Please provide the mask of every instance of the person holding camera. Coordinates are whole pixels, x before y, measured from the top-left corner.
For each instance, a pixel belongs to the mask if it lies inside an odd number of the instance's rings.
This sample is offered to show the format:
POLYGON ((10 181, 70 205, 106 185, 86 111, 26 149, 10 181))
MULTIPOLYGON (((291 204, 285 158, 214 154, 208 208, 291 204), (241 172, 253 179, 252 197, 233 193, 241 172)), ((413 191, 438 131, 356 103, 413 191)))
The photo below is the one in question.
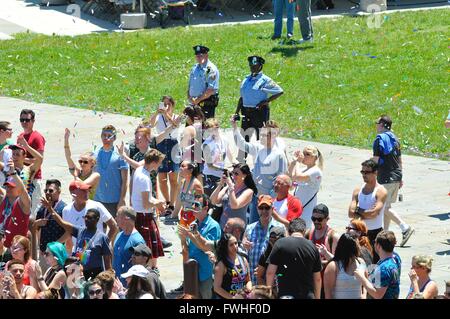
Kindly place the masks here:
MULTIPOLYGON (((240 97, 237 108, 233 117, 234 121, 240 120, 240 112, 242 115, 242 129, 246 132, 244 133, 246 142, 249 142, 254 130, 256 131, 256 137, 258 141, 260 130, 270 118, 270 112, 269 103, 279 97, 284 93, 282 88, 269 77, 262 72, 263 65, 265 64, 265 60, 261 57, 257 56, 250 56, 248 59, 251 74, 246 77, 243 81, 240 88, 240 97), (253 129, 247 132, 248 129, 253 129)), ((241 162, 244 160, 244 154, 240 151, 237 159, 241 162)))
POLYGON ((171 214, 174 209, 174 205, 176 198, 178 174, 180 161, 175 156, 179 155, 179 147, 178 143, 179 129, 177 128, 179 124, 176 120, 179 116, 174 113, 175 101, 171 96, 163 96, 156 112, 150 117, 150 125, 156 129, 157 135, 161 134, 170 126, 175 127, 163 140, 156 145, 157 150, 166 155, 161 165, 158 169, 158 181, 161 193, 165 200, 168 207, 167 212, 171 214))
MULTIPOLYGON (((198 278, 185 278, 185 280, 198 280, 200 299, 212 299, 213 275, 214 269, 208 255, 189 240, 181 233, 179 233, 182 242, 183 256, 183 260, 185 263, 188 259, 195 259, 198 264, 198 278)), ((195 202, 188 209, 192 211, 196 222, 190 226, 191 232, 196 234, 197 232, 204 238, 208 240, 218 240, 221 236, 221 230, 219 225, 208 213, 211 204, 208 196, 204 194, 198 194, 194 196, 195 202)))
POLYGON ((229 143, 220 133, 219 122, 214 117, 206 120, 204 125, 206 132, 206 138, 202 145, 203 155, 205 161, 202 172, 204 177, 204 191, 209 197, 214 191, 221 178, 224 171, 226 157, 232 164, 233 158, 229 143))
POLYGON ((8 263, 7 267, 7 271, 1 276, 0 280, 0 284, 1 288, 0 293, 1 299, 34 299, 37 294, 36 289, 31 286, 23 284, 23 280, 25 269, 24 263, 21 260, 13 259, 8 263))
MULTIPOLYGON (((275 198, 274 183, 276 177, 287 172, 287 160, 283 141, 278 139, 279 127, 275 121, 271 120, 265 123, 261 131, 261 139, 259 143, 247 143, 238 128, 234 116, 231 122, 234 132, 234 137, 237 147, 241 150, 252 155, 255 162, 252 172, 253 178, 257 187, 258 195, 269 195, 275 198)), ((257 199, 254 195, 250 209, 250 219, 249 223, 253 223, 259 219, 257 211, 257 199)))
POLYGON ((229 171, 225 169, 219 184, 211 196, 211 201, 213 205, 223 206, 223 210, 219 220, 221 229, 223 229, 229 219, 237 217, 245 221, 247 220, 246 215, 248 207, 252 200, 252 197, 258 193, 258 191, 249 168, 247 164, 234 164, 231 173, 231 177, 229 171))
POLYGON ((191 105, 197 105, 202 108, 206 118, 213 118, 215 114, 215 108, 217 107, 219 100, 219 78, 220 76, 219 71, 215 65, 210 61, 208 56, 209 48, 201 45, 197 45, 193 47, 197 64, 191 69, 188 86, 187 96, 188 100, 191 105))

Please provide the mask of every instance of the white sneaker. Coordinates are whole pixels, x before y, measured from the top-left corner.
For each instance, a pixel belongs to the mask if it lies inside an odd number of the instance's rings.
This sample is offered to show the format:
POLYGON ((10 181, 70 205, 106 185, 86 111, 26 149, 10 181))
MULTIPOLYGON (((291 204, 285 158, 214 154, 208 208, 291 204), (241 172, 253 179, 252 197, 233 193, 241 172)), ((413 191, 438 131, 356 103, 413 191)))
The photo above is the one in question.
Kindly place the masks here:
POLYGON ((306 40, 302 39, 299 40, 295 43, 299 44, 310 43, 312 44, 314 42, 313 39, 314 38, 311 38, 306 40))

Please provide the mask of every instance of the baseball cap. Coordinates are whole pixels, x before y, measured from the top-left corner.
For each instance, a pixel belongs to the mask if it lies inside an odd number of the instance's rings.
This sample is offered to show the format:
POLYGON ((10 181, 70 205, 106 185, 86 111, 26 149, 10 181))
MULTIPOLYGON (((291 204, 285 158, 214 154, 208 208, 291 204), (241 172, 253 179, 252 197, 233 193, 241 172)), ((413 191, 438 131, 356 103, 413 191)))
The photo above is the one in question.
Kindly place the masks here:
POLYGON ((262 206, 264 204, 269 206, 272 207, 273 202, 271 196, 267 195, 260 195, 258 198, 258 207, 262 206))
POLYGON ((277 239, 285 237, 285 229, 282 227, 277 226, 272 228, 271 228, 269 237, 276 237, 277 239))
POLYGON ((123 278, 128 278, 133 276, 137 276, 143 278, 148 278, 146 277, 150 274, 148 270, 142 265, 134 265, 125 273, 120 275, 123 278))
POLYGON ((88 190, 92 187, 90 185, 85 183, 81 181, 75 180, 74 180, 70 183, 69 188, 69 190, 72 191, 79 189, 82 190, 88 190))
POLYGON ((146 245, 144 244, 140 244, 134 247, 130 247, 129 250, 130 251, 133 253, 137 253, 147 257, 152 257, 152 252, 150 248, 146 245))
POLYGON ((12 150, 17 150, 19 149, 24 151, 25 152, 26 152, 25 148, 20 145, 16 144, 14 145, 9 145, 8 148, 12 150))
POLYGON ((16 187, 16 183, 12 181, 6 181, 3 185, 5 186, 14 187, 14 188, 16 187))
POLYGON ((329 214, 329 210, 327 206, 323 204, 319 204, 314 207, 313 212, 315 212, 324 215, 326 218, 329 214))

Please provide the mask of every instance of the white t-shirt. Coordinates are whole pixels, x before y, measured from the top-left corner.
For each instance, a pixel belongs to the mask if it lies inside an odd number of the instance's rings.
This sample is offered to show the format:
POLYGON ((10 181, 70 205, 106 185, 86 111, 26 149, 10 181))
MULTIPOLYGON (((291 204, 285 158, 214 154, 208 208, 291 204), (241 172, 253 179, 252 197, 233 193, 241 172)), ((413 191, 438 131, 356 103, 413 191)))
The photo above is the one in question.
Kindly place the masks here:
POLYGON ((302 173, 308 174, 310 179, 305 182, 297 182, 297 187, 294 194, 297 198, 299 198, 303 206, 308 205, 305 207, 303 207, 302 219, 305 221, 307 229, 311 228, 312 222, 311 220, 313 208, 317 205, 317 194, 310 202, 310 199, 319 191, 322 179, 322 172, 319 167, 314 166, 309 169, 304 170, 302 173), (307 204, 309 200, 309 204, 307 204))
MULTIPOLYGON (((381 185, 377 185, 374 189, 372 193, 368 194, 364 194, 362 191, 365 185, 365 183, 361 188, 358 197, 358 206, 365 210, 371 209, 375 204, 377 200, 376 197, 376 193, 379 187, 384 187, 381 185)), ((373 230, 378 229, 384 227, 384 212, 386 204, 385 203, 379 214, 375 218, 369 219, 363 219, 366 225, 368 230, 373 230)))
POLYGON ((280 217, 286 219, 288 212, 287 197, 284 199, 279 201, 277 200, 273 202, 273 206, 280 217))
MULTIPOLYGON (((84 217, 86 214, 87 210, 92 209, 97 209, 100 213, 100 219, 97 225, 97 229, 102 232, 104 232, 103 224, 110 220, 112 216, 102 203, 92 200, 88 200, 84 209, 80 211, 76 210, 73 202, 69 204, 63 209, 62 216, 63 220, 67 221, 76 227, 81 228, 85 227, 84 217)), ((75 246, 75 237, 72 237, 75 246)))
MULTIPOLYGON (((157 118, 156 119, 155 127, 157 134, 159 134, 163 132, 167 127, 171 125, 170 122, 167 121, 162 114, 158 114, 157 118)), ((176 128, 172 130, 167 137, 167 138, 172 139, 178 139, 179 133, 180 135, 179 128, 176 128)), ((173 115, 172 118, 173 121, 175 119, 175 115, 173 115)))
POLYGON ((225 166, 225 160, 226 152, 228 145, 227 141, 221 138, 219 139, 215 139, 211 137, 208 137, 203 144, 203 157, 205 158, 205 162, 203 170, 203 175, 212 175, 220 178, 223 173, 223 169, 225 166), (211 168, 206 164, 213 164, 221 168, 221 170, 216 170, 211 168))
POLYGON ((151 213, 144 209, 142 198, 142 192, 149 192, 149 200, 151 199, 152 193, 152 187, 150 175, 150 172, 145 169, 144 166, 139 166, 135 171, 133 175, 133 186, 132 190, 131 199, 132 206, 136 212, 143 213, 151 213))

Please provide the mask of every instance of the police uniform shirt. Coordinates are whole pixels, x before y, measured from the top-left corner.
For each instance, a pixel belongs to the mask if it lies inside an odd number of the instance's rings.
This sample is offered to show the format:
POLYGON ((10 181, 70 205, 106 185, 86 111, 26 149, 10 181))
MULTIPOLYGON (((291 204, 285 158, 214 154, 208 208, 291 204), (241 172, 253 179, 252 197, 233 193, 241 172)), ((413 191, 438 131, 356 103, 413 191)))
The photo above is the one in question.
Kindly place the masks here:
POLYGON ((210 88, 214 89, 215 94, 219 93, 218 92, 219 86, 219 72, 216 66, 212 62, 208 60, 205 64, 196 64, 192 69, 190 73, 189 84, 189 95, 192 97, 197 98, 204 94, 205 91, 210 88))
POLYGON ((251 75, 247 76, 243 81, 241 85, 240 92, 241 96, 243 99, 243 107, 255 108, 257 104, 268 98, 269 94, 272 95, 278 94, 283 92, 282 88, 270 78, 261 72, 254 77, 251 75))

